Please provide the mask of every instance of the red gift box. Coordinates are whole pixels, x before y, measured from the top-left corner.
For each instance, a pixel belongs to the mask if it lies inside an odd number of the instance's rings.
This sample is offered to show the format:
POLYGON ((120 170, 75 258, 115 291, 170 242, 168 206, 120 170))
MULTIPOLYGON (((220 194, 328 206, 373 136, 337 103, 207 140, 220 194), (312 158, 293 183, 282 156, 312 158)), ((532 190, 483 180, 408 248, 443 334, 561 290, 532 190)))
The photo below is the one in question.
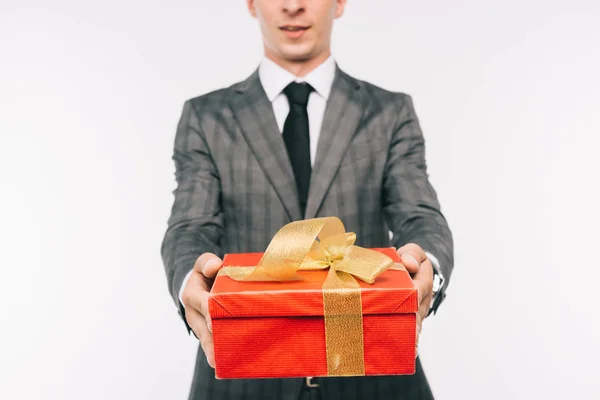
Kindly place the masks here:
MULTIPOLYGON (((270 281, 254 282, 235 281, 226 275, 218 275, 212 288, 209 303, 209 310, 212 320, 216 374, 218 379, 239 378, 276 378, 329 376, 327 364, 323 292, 323 283, 327 275, 327 270, 298 271, 305 281, 275 282, 270 281)), ((387 269, 371 284, 358 280, 361 292, 364 353, 364 375, 392 375, 411 374, 415 373, 416 313, 418 309, 418 294, 407 271, 402 269, 387 269)), ((224 266, 256 266, 264 253, 249 253, 245 254, 228 254, 223 258, 224 266)), ((373 250, 383 253, 398 263, 399 258, 394 248, 378 248, 373 250)))

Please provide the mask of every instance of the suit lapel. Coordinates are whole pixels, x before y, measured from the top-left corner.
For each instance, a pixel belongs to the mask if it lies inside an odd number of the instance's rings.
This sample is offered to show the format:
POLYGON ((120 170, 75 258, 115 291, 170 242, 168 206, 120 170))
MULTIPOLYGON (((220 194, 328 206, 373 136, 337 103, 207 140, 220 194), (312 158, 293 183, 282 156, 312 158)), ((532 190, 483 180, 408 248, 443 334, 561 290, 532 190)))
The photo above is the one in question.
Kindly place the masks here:
POLYGON ((236 87, 234 95, 230 102, 230 106, 248 145, 256 157, 267 178, 273 186, 292 221, 301 219, 301 213, 295 180, 292 169, 283 140, 279 131, 271 103, 268 99, 260 82, 257 71, 253 75, 236 87))
POLYGON ((357 130, 363 114, 363 109, 360 96, 360 87, 358 83, 338 68, 326 109, 317 147, 317 154, 312 172, 305 218, 315 218, 327 192, 331 185, 350 142, 357 130))

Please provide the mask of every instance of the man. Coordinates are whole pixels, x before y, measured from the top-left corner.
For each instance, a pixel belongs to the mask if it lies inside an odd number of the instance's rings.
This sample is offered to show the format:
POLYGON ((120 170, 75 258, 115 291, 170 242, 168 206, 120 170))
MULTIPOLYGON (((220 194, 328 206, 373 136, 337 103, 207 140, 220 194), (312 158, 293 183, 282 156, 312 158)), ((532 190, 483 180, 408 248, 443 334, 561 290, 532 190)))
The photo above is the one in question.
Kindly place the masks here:
POLYGON ((297 219, 330 216, 339 216, 347 230, 357 233, 356 244, 365 247, 396 247, 419 292, 420 308, 417 325, 420 333, 422 320, 441 303, 453 266, 452 236, 427 176, 423 138, 411 98, 406 94, 389 92, 351 77, 338 68, 330 53, 330 41, 333 21, 343 14, 346 0, 247 0, 248 10, 259 22, 264 43, 264 58, 257 71, 244 81, 186 102, 176 133, 174 155, 177 184, 174 203, 162 250, 170 291, 186 324, 201 342, 189 399, 429 399, 433 397, 418 357, 416 374, 407 376, 241 380, 215 380, 214 375, 214 358, 210 316, 207 309, 210 287, 226 253, 264 251, 275 233, 286 224, 297 219))

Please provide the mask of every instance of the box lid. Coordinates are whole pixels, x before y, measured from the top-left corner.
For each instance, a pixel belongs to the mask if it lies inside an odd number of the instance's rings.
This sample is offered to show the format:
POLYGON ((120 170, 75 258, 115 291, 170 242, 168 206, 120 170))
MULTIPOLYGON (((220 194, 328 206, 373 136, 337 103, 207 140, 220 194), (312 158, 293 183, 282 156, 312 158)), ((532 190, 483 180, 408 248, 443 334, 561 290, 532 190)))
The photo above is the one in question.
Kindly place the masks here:
MULTIPOLYGON (((323 300, 322 285, 327 275, 327 271, 297 271, 307 280, 288 282, 244 282, 236 281, 224 275, 218 275, 212 288, 209 303, 209 311, 212 318, 304 316, 323 316, 323 300)), ((385 270, 372 285, 357 279, 361 289, 363 315, 382 314, 414 313, 418 312, 418 293, 407 271, 403 270, 385 270)), ((226 254, 223 260, 225 266, 241 265, 250 266, 257 265, 264 253, 246 253, 242 254, 226 254)), ((398 263, 399 258, 394 248, 372 248, 387 255, 398 263)))

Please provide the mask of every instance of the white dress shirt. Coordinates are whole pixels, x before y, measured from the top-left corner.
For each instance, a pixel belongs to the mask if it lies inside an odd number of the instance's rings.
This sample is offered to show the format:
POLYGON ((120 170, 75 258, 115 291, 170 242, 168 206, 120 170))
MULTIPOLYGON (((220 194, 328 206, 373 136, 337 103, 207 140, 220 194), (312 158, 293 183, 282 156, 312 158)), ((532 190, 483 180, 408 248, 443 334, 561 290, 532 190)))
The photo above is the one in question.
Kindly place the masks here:
MULTIPOLYGON (((327 60, 303 77, 297 77, 266 57, 262 59, 258 71, 260 81, 269 100, 272 104, 279 131, 282 133, 285 121, 290 109, 288 100, 283 91, 289 83, 296 82, 301 83, 305 82, 311 85, 314 90, 310 93, 307 105, 307 112, 309 120, 310 154, 312 166, 316 156, 318 141, 327 103, 332 87, 336 69, 336 63, 331 55, 327 60)), ((182 293, 193 270, 186 275, 180 288, 179 299, 183 305, 182 293)), ((439 269, 439 263, 433 255, 426 253, 430 261, 439 269)))
POLYGON ((307 105, 307 111, 309 122, 310 150, 311 164, 314 164, 319 136, 327 103, 335 75, 336 65, 334 60, 331 56, 304 77, 298 77, 278 65, 266 57, 261 62, 258 72, 261 83, 269 100, 272 104, 279 131, 283 132, 284 124, 290 109, 288 100, 283 91, 290 83, 295 82, 301 83, 305 82, 311 85, 314 90, 310 93, 307 105))

